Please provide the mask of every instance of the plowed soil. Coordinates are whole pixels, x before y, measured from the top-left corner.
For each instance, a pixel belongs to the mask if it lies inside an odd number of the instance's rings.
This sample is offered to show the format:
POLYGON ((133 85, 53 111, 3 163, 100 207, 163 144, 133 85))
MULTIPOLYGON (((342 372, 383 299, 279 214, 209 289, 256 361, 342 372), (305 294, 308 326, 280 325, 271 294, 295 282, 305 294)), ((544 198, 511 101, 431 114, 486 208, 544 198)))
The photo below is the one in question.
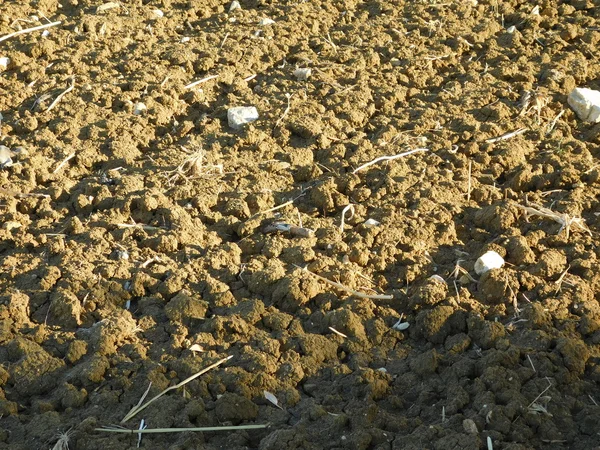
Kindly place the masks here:
POLYGON ((112 3, 93 0, 4 0, 0 5, 0 36, 56 21, 61 23, 0 40, 0 103, 0 144, 6 146, 0 187, 0 448, 15 450, 66 448, 73 450, 134 449, 408 449, 599 449, 600 437, 600 250, 598 246, 600 177, 600 125, 582 122, 566 103, 574 87, 599 88, 600 2, 583 0, 307 1, 241 0, 237 9, 227 0, 122 0, 112 3), (96 429, 118 424, 149 388, 147 400, 228 355, 230 360, 159 399, 122 426, 137 431, 142 419, 148 428, 267 425, 261 429, 143 435, 110 433, 96 429), (256 106, 260 118, 236 130, 228 125, 228 108, 256 106), (478 276, 474 261, 491 249, 506 259, 503 267, 478 276), (388 160, 380 159, 417 149, 426 149, 388 160), (278 407, 265 398, 265 391, 277 399, 278 407))

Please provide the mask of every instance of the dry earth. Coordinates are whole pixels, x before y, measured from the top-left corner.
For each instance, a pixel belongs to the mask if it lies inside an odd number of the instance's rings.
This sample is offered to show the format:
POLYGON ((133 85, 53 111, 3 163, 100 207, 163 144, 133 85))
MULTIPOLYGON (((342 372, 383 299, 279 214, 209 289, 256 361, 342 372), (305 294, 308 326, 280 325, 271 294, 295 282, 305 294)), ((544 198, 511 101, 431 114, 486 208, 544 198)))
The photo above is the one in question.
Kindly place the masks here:
POLYGON ((151 397, 226 356, 231 360, 164 396, 123 426, 134 430, 142 417, 149 428, 268 424, 267 429, 144 435, 140 449, 485 449, 594 449, 600 441, 600 267, 598 195, 600 191, 600 126, 580 121, 567 105, 566 96, 576 85, 599 89, 600 2, 583 0, 299 1, 241 0, 239 10, 222 0, 122 0, 108 9, 95 0, 4 0, 0 6, 0 35, 59 20, 60 24, 0 41, 0 56, 10 60, 0 73, 0 143, 11 150, 13 164, 0 170, 0 447, 13 450, 57 448, 58 433, 68 433, 70 450, 136 449, 138 436, 95 431, 99 427, 118 424, 149 386, 151 397), (261 118, 237 132, 227 125, 227 108, 256 105, 261 118), (476 259, 490 249, 505 257, 506 266, 479 276, 472 270, 476 259), (430 149, 391 161, 381 161, 354 173, 364 162, 418 148, 430 149), (350 288, 384 298, 361 298, 327 284, 304 269, 350 288), (551 209, 557 220, 576 220, 566 229, 550 217, 529 214, 523 206, 551 209), (275 220, 315 231, 289 230, 271 232, 275 220), (343 209, 351 203, 354 210, 340 230, 343 209), (264 390, 276 395, 281 409, 264 399, 264 390), (312 69, 306 81, 295 76, 296 68, 312 69), (401 316, 410 328, 393 329, 401 316), (187 84, 216 75, 193 87, 187 84))

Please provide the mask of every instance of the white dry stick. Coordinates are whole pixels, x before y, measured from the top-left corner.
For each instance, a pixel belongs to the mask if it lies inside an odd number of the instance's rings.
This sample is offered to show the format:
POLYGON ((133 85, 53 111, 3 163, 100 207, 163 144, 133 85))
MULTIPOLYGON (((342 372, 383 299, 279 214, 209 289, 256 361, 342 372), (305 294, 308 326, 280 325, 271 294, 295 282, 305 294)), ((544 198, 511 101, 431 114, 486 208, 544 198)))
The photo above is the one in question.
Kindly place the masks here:
POLYGON ((243 81, 248 82, 255 78, 256 78, 257 74, 253 74, 243 79, 243 81))
POLYGON ((362 165, 355 169, 352 173, 355 174, 361 170, 383 161, 389 161, 397 159, 419 152, 426 152, 430 150, 426 148, 418 148, 406 152, 394 155, 389 156, 385 156, 379 157, 369 162, 362 165))
POLYGON ((312 272, 306 268, 301 268, 296 265, 295 266, 308 273, 320 280, 330 285, 339 289, 350 293, 350 294, 360 298, 364 298, 380 300, 388 300, 393 299, 393 295, 380 294, 376 295, 372 295, 366 294, 356 291, 337 282, 332 281, 313 272, 312 272))
POLYGON ((278 401, 278 400, 275 395, 268 391, 264 390, 264 396, 266 400, 267 400, 275 406, 280 409, 283 410, 283 406, 282 408, 278 401))
POLYGON ((554 129, 558 121, 562 116, 565 112, 565 108, 558 113, 558 114, 547 127, 546 136, 550 135, 554 129))
POLYGON ((527 128, 520 128, 520 129, 510 132, 504 134, 495 138, 488 139, 484 142, 489 143, 493 143, 501 141, 506 140, 519 135, 527 131, 527 128))
POLYGON ((70 79, 70 84, 67 88, 67 89, 60 93, 47 109, 46 111, 48 112, 52 110, 59 102, 62 98, 65 95, 74 89, 74 85, 75 79, 76 78, 72 77, 70 79))
POLYGON ((185 385, 189 382, 197 378, 205 373, 222 364, 227 361, 233 357, 233 355, 227 357, 222 359, 200 371, 194 374, 177 384, 169 387, 165 389, 160 393, 145 403, 141 404, 143 399, 147 395, 149 388, 148 389, 141 400, 129 412, 121 421, 121 424, 131 419, 138 413, 144 409, 163 395, 172 390, 174 390, 185 385))
POLYGON ((347 335, 344 334, 340 332, 334 328, 332 327, 328 327, 332 332, 342 337, 343 338, 347 338, 347 335))
POLYGON ((108 2, 98 6, 96 9, 96 14, 98 14, 100 12, 106 11, 112 9, 120 7, 120 4, 116 2, 108 2))
POLYGON ((34 32, 40 30, 46 29, 60 24, 61 22, 62 21, 57 21, 55 22, 54 22, 38 26, 21 30, 8 34, 4 36, 0 37, 0 42, 19 35, 34 32))
POLYGON ((288 114, 291 107, 291 98, 293 94, 291 96, 289 93, 285 93, 285 96, 287 100, 287 106, 283 113, 276 123, 273 129, 274 130, 278 127, 288 114))
POLYGON ((352 204, 348 204, 342 211, 341 216, 340 231, 343 232, 344 230, 345 222, 346 218, 346 214, 349 210, 350 214, 348 218, 348 219, 352 219, 354 217, 355 213, 354 205, 352 204))
POLYGON ((53 172, 53 174, 55 174, 67 164, 67 162, 75 157, 76 153, 73 152, 64 159, 56 168, 53 172))
MULTIPOLYGON (((145 419, 141 419, 141 421, 138 429, 141 430, 143 430, 147 428, 147 426, 145 423, 145 419)), ((137 449, 138 448, 139 448, 141 444, 142 438, 142 433, 138 433, 137 449)))
POLYGON ((472 183, 471 185, 472 166, 472 162, 470 159, 469 163, 468 172, 468 179, 467 198, 467 202, 470 202, 471 192, 472 183))
POLYGON ((204 78, 191 83, 185 86, 184 85, 184 89, 190 89, 198 85, 208 81, 214 79, 218 77, 218 75, 211 75, 204 78))

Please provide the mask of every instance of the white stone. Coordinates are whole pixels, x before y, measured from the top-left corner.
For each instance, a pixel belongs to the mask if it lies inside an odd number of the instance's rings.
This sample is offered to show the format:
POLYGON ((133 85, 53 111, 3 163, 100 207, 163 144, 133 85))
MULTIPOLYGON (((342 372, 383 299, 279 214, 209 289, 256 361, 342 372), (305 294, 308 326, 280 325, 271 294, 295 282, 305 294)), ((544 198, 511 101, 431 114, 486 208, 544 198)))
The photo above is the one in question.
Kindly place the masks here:
POLYGON ((7 147, 3 145, 0 145, 0 168, 2 168, 9 167, 13 165, 12 154, 11 150, 7 147))
POLYGON ((231 12, 237 9, 241 9, 241 5, 240 4, 237 0, 233 0, 229 8, 229 12, 231 12))
POLYGON ((576 88, 568 95, 568 103, 582 121, 596 123, 600 122, 600 91, 584 88, 576 88))
POLYGON ((9 64, 10 64, 10 58, 6 57, 0 57, 0 70, 4 70, 7 69, 9 64))
POLYGON ((145 104, 141 102, 137 102, 139 103, 136 103, 133 110, 133 114, 136 115, 140 115, 147 110, 147 108, 145 104))
POLYGON ((260 117, 256 108, 252 106, 253 107, 233 107, 228 109, 227 113, 228 123, 231 128, 236 129, 241 129, 245 124, 250 123, 255 121, 260 117))
POLYGON ((312 70, 309 68, 296 68, 293 74, 299 80, 305 81, 306 80, 311 76, 312 70))
POLYGON ((370 218, 363 223, 363 224, 365 227, 370 228, 376 227, 380 225, 380 222, 374 219, 370 218))
POLYGON ((164 17, 164 13, 163 11, 159 9, 156 9, 152 11, 155 16, 159 18, 160 18, 164 17))
POLYGON ((489 251, 477 259, 475 263, 474 268, 475 272, 479 275, 481 275, 493 269, 497 269, 501 268, 504 264, 504 260, 497 252, 493 251, 489 251))
POLYGON ((265 26, 274 24, 276 22, 272 19, 268 18, 264 18, 260 20, 259 23, 260 26, 265 26))

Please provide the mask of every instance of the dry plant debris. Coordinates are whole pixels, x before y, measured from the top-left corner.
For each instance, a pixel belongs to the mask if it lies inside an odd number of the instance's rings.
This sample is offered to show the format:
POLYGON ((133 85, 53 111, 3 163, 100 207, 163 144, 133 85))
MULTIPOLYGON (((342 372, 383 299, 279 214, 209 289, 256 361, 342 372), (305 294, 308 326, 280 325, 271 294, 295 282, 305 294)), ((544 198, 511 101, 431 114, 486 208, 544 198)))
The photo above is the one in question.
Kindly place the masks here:
POLYGON ((526 218, 530 216, 537 216, 555 221, 561 225, 558 234, 565 230, 567 239, 569 239, 570 233, 571 231, 575 231, 589 234, 591 237, 591 230, 587 227, 584 218, 572 216, 566 213, 560 214, 540 205, 533 203, 529 203, 528 206, 517 204, 515 205, 525 212, 526 218))
MULTIPOLYGON (((201 149, 190 154, 174 170, 165 172, 163 174, 167 179, 168 185, 173 186, 181 182, 188 182, 193 179, 220 176, 224 175, 224 169, 222 164, 204 164, 205 152, 201 149)), ((187 150, 183 147, 181 148, 187 152, 187 150)))

